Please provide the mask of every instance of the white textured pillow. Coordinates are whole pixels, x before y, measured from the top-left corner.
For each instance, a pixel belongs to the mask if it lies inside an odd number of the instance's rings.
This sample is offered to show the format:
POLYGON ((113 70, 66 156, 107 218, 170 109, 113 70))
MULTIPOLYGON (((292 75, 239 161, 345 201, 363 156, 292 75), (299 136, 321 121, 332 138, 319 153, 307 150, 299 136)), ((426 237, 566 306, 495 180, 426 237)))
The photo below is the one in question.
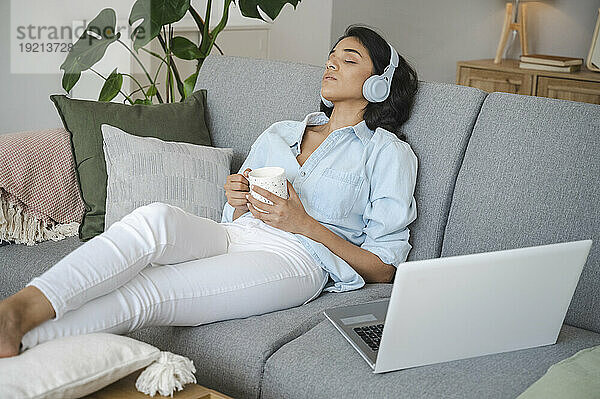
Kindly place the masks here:
POLYGON ((160 352, 158 348, 143 342, 124 336, 106 333, 94 333, 90 334, 63 337, 44 342, 26 350, 18 356, 0 359, 0 398, 78 398, 94 392, 150 364, 159 358, 160 352))
POLYGON ((105 230, 117 221, 138 207, 154 202, 162 202, 177 206, 193 214, 220 222, 223 208, 227 199, 223 186, 230 171, 230 166, 233 155, 233 148, 221 148, 178 142, 169 142, 153 137, 143 137, 132 135, 118 128, 102 124, 103 145, 108 176, 105 221, 105 230))

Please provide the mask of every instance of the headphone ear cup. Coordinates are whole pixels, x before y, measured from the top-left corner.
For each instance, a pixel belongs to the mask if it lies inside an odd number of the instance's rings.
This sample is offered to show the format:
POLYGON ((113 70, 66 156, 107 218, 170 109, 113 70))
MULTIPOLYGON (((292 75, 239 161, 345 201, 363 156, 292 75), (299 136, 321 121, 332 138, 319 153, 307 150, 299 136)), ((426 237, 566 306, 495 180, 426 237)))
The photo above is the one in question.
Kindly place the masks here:
POLYGON ((387 80, 380 75, 373 75, 367 79, 363 85, 363 96, 370 102, 381 102, 385 100, 389 94, 389 85, 387 80))
POLYGON ((388 81, 386 79, 382 78, 378 80, 373 84, 373 92, 376 94, 373 96, 377 98, 377 102, 381 102, 385 100, 388 96, 390 90, 390 86, 388 81))
POLYGON ((326 99, 322 96, 322 93, 321 96, 321 101, 329 108, 331 108, 335 105, 332 102, 326 99))
POLYGON ((373 75, 368 78, 364 83, 362 92, 365 99, 370 102, 375 102, 375 101, 372 95, 372 88, 373 82, 380 76, 378 75, 373 75))

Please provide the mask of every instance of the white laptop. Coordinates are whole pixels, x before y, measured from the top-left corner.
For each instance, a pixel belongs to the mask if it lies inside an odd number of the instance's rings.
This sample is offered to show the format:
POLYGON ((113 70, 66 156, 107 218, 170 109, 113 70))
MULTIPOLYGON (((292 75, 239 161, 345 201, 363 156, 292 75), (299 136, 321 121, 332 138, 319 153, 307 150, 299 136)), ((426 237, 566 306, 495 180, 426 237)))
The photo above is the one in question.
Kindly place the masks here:
POLYGON ((390 298, 369 303, 331 308, 324 311, 325 315, 377 373, 503 352, 554 344, 557 338, 592 244, 591 239, 569 242, 499 251, 407 262, 398 267, 390 298))

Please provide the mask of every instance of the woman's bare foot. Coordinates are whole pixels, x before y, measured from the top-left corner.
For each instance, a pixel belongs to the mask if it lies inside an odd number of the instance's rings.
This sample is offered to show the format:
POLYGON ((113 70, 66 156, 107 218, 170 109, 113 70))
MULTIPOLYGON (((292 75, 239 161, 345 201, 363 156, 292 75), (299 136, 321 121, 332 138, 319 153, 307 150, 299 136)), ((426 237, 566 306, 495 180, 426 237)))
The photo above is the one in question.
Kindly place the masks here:
POLYGON ((47 320, 56 317, 55 312, 51 304, 41 291, 37 288, 33 286, 27 286, 15 294, 1 301, 0 302, 0 358, 18 355, 22 338, 28 331, 47 320))
POLYGON ((10 303, 6 304, 3 300, 0 304, 0 358, 15 356, 19 354, 20 343, 23 336, 21 325, 21 317, 18 312, 10 303))

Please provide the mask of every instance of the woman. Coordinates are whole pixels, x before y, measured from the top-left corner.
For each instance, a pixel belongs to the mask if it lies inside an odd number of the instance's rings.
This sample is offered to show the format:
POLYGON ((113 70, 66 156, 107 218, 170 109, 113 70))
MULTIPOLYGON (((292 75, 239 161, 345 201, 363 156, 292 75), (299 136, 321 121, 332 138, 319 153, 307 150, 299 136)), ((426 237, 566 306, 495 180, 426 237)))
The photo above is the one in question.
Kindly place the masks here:
POLYGON ((408 225, 416 218, 416 206, 413 195, 418 161, 403 136, 393 133, 408 119, 417 87, 417 75, 402 57, 394 58, 398 64, 393 73, 389 95, 381 102, 369 102, 363 94, 363 84, 370 76, 382 74, 395 52, 376 32, 364 27, 350 26, 330 52, 321 86, 321 112, 310 113, 303 121, 284 121, 273 124, 256 139, 239 173, 228 176, 224 186, 227 198, 221 223, 191 214, 178 207, 157 202, 138 208, 68 255, 17 293, 0 302, 0 357, 10 357, 41 342, 61 336, 100 332, 122 334, 151 325, 196 326, 217 321, 267 313, 305 304, 318 296, 323 290, 337 292, 360 288, 367 282, 390 282, 398 265, 405 261, 410 249, 408 225), (255 191, 273 201, 273 206, 258 202, 249 195, 248 170, 268 165, 285 167, 288 180, 289 199, 282 199, 256 186, 255 191))

